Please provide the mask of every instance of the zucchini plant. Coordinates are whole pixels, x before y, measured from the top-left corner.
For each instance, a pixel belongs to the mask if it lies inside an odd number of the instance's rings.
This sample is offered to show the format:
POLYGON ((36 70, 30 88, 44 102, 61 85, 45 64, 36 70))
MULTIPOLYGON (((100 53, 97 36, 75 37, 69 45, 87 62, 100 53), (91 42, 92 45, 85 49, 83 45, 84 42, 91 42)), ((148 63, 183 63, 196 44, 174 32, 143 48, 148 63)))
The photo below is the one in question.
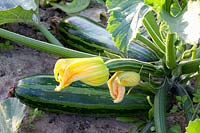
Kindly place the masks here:
POLYGON ((167 1, 151 0, 129 0, 125 1, 119 0, 107 0, 106 5, 110 14, 108 21, 107 30, 101 26, 85 18, 75 16, 64 19, 59 26, 59 30, 62 41, 67 47, 71 47, 76 50, 54 45, 26 37, 1 29, 0 30, 0 36, 23 44, 37 49, 56 54, 69 59, 60 59, 56 62, 54 70, 54 76, 44 75, 29 77, 20 80, 17 86, 16 95, 20 100, 30 106, 45 110, 64 113, 100 116, 124 116, 129 117, 139 110, 145 111, 148 116, 148 123, 142 131, 146 131, 153 125, 152 119, 154 119, 155 130, 159 133, 167 133, 166 118, 170 111, 173 105, 172 101, 178 96, 181 102, 179 108, 185 117, 186 123, 198 117, 199 104, 195 105, 193 101, 199 101, 198 97, 199 79, 199 67, 200 63, 198 42, 200 35, 199 25, 200 19, 199 15, 200 11, 200 1, 172 0, 167 1), (192 78, 197 80, 194 86, 190 86, 192 78))

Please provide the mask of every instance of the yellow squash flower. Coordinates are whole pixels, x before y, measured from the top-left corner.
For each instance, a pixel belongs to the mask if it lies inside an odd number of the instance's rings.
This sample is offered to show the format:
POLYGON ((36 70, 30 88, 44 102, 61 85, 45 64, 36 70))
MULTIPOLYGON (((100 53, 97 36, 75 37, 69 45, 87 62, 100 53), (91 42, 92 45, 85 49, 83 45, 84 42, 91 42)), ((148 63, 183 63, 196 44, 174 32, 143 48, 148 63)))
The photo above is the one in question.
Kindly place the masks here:
POLYGON ((118 103, 122 101, 124 97, 125 91, 125 87, 135 86, 139 84, 140 80, 140 75, 138 73, 129 71, 125 71, 127 72, 117 72, 109 79, 107 83, 108 83, 108 85, 111 97, 115 100, 113 100, 114 103, 118 103))
POLYGON ((69 86, 72 82, 80 80, 81 81, 86 84, 94 86, 98 86, 103 84, 106 83, 109 77, 109 73, 108 69, 104 63, 104 61, 99 57, 94 57, 90 58, 81 58, 63 59, 59 59, 56 63, 54 69, 54 76, 56 80, 56 81, 60 83, 55 89, 55 91, 60 91, 64 89, 65 87, 69 86))

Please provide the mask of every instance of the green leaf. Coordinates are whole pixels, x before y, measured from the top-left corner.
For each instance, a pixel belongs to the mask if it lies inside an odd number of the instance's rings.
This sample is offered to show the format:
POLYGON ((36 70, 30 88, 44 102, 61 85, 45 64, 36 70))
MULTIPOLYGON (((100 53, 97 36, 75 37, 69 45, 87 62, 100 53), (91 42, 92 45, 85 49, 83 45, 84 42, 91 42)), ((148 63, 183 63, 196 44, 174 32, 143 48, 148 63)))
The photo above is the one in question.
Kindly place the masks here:
POLYGON ((146 5, 144 4, 143 0, 125 0, 127 1, 121 0, 107 0, 106 3, 110 16, 108 21, 108 25, 107 27, 108 31, 112 34, 113 39, 115 42, 117 47, 118 47, 123 51, 125 52, 128 44, 135 38, 139 28, 142 24, 142 19, 147 12, 148 12, 150 8, 146 5))
POLYGON ((182 7, 180 5, 178 0, 174 0, 174 2, 175 3, 171 4, 171 12, 170 13, 174 16, 178 15, 182 10, 182 7))
POLYGON ((145 4, 152 6, 154 10, 157 10, 155 11, 160 12, 162 7, 165 3, 165 0, 144 0, 145 2, 145 4))
POLYGON ((200 119, 196 119, 193 121, 189 121, 189 124, 187 128, 186 126, 186 133, 199 133, 200 129, 200 119))
POLYGON ((0 128, 2 133, 16 133, 24 116, 25 105, 19 102, 19 100, 15 98, 10 98, 0 103, 0 128))
POLYGON ((7 23, 20 22, 27 22, 38 21, 37 15, 37 3, 33 0, 4 0, 0 1, 0 25, 3 24, 7 23))
POLYGON ((169 130, 169 133, 181 133, 181 126, 180 125, 176 123, 177 124, 172 125, 169 130))
POLYGON ((74 0, 70 3, 64 3, 62 2, 58 4, 56 3, 52 3, 50 4, 56 8, 58 8, 63 11, 67 13, 76 13, 81 11, 85 9, 89 6, 90 2, 90 0, 74 0))
POLYGON ((173 33, 177 33, 182 40, 186 43, 193 44, 197 44, 200 37, 200 7, 200 1, 189 1, 187 6, 185 8, 182 13, 175 17, 171 16, 168 12, 164 11, 160 14, 161 17, 166 23, 169 27, 169 30, 173 33))

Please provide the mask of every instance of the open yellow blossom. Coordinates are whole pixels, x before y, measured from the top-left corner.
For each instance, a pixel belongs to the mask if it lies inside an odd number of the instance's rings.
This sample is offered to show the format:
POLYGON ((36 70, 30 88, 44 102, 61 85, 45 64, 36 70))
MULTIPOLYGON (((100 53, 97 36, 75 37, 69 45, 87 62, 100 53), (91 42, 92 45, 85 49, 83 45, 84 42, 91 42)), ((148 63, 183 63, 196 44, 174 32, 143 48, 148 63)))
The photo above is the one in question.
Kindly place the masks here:
POLYGON ((108 83, 108 85, 111 97, 115 100, 113 100, 114 103, 118 103, 122 101, 124 97, 125 91, 125 87, 135 86, 139 84, 140 80, 140 76, 139 74, 135 72, 128 71, 126 72, 117 72, 109 79, 107 83, 108 83))
POLYGON ((99 57, 94 57, 90 58, 79 58, 65 59, 61 59, 56 62, 54 69, 54 76, 56 80, 56 81, 60 83, 55 89, 55 91, 60 91, 64 89, 65 87, 69 86, 72 82, 80 80, 81 81, 89 85, 96 86, 102 85, 102 84, 106 83, 109 77, 109 73, 108 69, 104 63, 104 61, 99 57))

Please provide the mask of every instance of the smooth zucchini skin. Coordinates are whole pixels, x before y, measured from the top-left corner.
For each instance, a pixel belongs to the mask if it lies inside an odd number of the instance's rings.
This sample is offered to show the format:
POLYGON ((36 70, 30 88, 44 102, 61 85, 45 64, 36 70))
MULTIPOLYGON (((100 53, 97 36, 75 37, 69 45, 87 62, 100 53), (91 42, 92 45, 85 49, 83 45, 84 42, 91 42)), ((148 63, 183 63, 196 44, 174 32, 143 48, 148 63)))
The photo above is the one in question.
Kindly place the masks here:
POLYGON ((158 61, 159 59, 155 53, 147 48, 144 47, 136 43, 131 42, 129 46, 128 47, 127 52, 128 50, 128 58, 136 59, 142 61, 149 62, 158 61))
POLYGON ((149 62, 156 61, 159 59, 158 58, 154 52, 136 43, 130 43, 127 48, 127 53, 123 53, 116 47, 111 35, 107 30, 97 23, 89 19, 78 16, 74 16, 64 19, 59 25, 59 32, 62 39, 65 44, 67 44, 72 47, 81 51, 87 52, 93 54, 100 55, 104 55, 105 53, 104 54, 105 51, 116 54, 122 56, 149 62))
POLYGON ((61 38, 63 38, 64 42, 65 42, 73 47, 84 51, 87 50, 86 52, 91 51, 96 51, 98 55, 99 53, 97 52, 103 52, 104 50, 108 51, 112 53, 120 54, 120 50, 116 47, 112 38, 111 34, 104 29, 103 27, 96 23, 91 20, 87 19, 83 17, 78 16, 74 16, 63 20, 59 25, 59 30, 61 38))
POLYGON ((40 75, 38 76, 33 76, 22 79, 19 81, 15 92, 16 96, 20 99, 20 101, 32 107, 52 112, 71 114, 76 114, 86 116, 106 117, 109 116, 130 116, 134 114, 134 112, 138 112, 140 110, 146 110, 150 108, 146 100, 146 95, 142 94, 130 94, 126 96, 122 102, 118 104, 114 104, 110 96, 107 86, 94 87, 78 82, 73 83, 73 84, 65 89, 61 92, 55 92, 54 89, 57 84, 53 76, 47 75, 40 75))

